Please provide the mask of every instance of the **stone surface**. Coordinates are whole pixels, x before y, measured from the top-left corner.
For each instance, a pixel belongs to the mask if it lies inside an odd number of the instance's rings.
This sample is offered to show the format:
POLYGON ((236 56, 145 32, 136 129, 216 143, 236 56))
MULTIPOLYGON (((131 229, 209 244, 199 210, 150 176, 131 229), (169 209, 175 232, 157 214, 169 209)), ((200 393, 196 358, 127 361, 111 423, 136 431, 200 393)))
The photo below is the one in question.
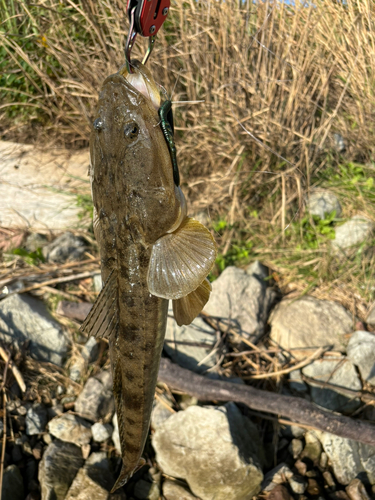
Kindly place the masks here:
POLYGON ((357 398, 353 398, 344 392, 344 388, 356 391, 362 390, 362 385, 353 364, 345 358, 337 359, 324 358, 313 362, 302 369, 302 373, 306 376, 321 382, 326 382, 335 387, 326 388, 320 387, 311 381, 307 381, 310 386, 310 394, 313 401, 323 407, 335 411, 345 412, 354 410, 358 408, 361 401, 357 398))
POLYGON ((347 356, 358 368, 363 379, 372 384, 375 385, 375 334, 365 331, 355 331, 349 341, 347 348, 347 356))
POLYGON ((344 335, 351 332, 353 328, 353 322, 351 314, 342 306, 336 302, 325 300, 320 300, 310 296, 306 296, 296 300, 290 299, 285 299, 280 302, 272 312, 269 321, 271 325, 271 338, 285 349, 313 347, 332 345, 335 350, 344 351, 345 342, 344 335))
POLYGON ((62 441, 69 442, 81 446, 89 443, 92 437, 92 435, 89 423, 83 419, 75 415, 67 413, 66 413, 53 419, 49 422, 48 426, 50 434, 62 441))
POLYGON ((151 483, 141 478, 136 484, 134 488, 134 494, 138 500, 158 500, 160 496, 160 490, 157 484, 153 482, 151 483))
POLYGON ((76 192, 80 188, 87 189, 87 171, 89 163, 89 156, 88 149, 80 152, 75 152, 53 148, 41 148, 31 145, 23 145, 4 141, 0 141, 0 159, 1 163, 0 182, 0 226, 7 227, 46 231, 76 227, 82 224, 78 216, 82 209, 77 206, 76 192))
POLYGON ((17 348, 26 340, 30 340, 30 353, 33 358, 44 361, 49 361, 58 365, 61 365, 67 352, 69 343, 68 337, 64 332, 60 324, 54 320, 43 303, 43 302, 25 294, 20 295, 16 294, 8 297, 0 302, 0 341, 11 344, 17 348))
POLYGON ((313 431, 307 431, 305 435, 305 445, 300 459, 307 458, 314 463, 319 463, 322 451, 322 446, 318 438, 313 431))
MULTIPOLYGON (((78 472, 72 483, 65 500, 108 500, 116 498, 109 493, 114 483, 114 479, 110 465, 107 456, 106 452, 95 452, 97 453, 92 453, 86 461, 84 466, 78 472)), ((124 499, 124 493, 119 491, 116 496, 117 500, 124 499)))
POLYGON ((99 350, 97 339, 93 337, 90 337, 83 347, 81 354, 87 363, 93 363, 97 358, 99 350))
POLYGON ((151 416, 151 426, 154 430, 164 423, 169 417, 173 415, 173 411, 168 408, 172 408, 173 404, 168 400, 165 395, 160 396, 160 400, 155 398, 153 404, 153 408, 151 416))
POLYGON ((19 469, 16 465, 11 465, 6 467, 3 474, 2 491, 2 500, 24 500, 24 488, 23 479, 19 469))
MULTIPOLYGON (((216 355, 211 353, 216 342, 216 335, 215 330, 205 323, 203 319, 199 317, 195 318, 191 324, 179 327, 173 318, 168 317, 166 332, 164 343, 164 349, 174 362, 185 368, 192 370, 198 373, 202 373, 216 364, 216 355)), ((172 305, 170 301, 169 315, 173 315, 172 305)))
POLYGON ((277 484, 281 484, 286 482, 294 475, 290 468, 286 464, 282 462, 274 468, 267 472, 262 483, 262 491, 268 492, 274 489, 277 484))
POLYGON ((289 493, 286 487, 280 484, 279 484, 274 487, 270 493, 267 498, 267 500, 293 500, 293 498, 289 493))
POLYGON ((51 243, 43 247, 43 255, 47 261, 57 263, 63 263, 71 261, 82 260, 87 249, 87 242, 83 237, 76 236, 69 231, 67 231, 53 240, 51 243))
POLYGON ((335 238, 332 242, 332 245, 336 248, 344 250, 360 244, 366 240, 369 237, 373 230, 373 222, 365 216, 360 215, 356 215, 342 225, 335 228, 335 238))
POLYGON ((75 402, 75 412, 79 413, 82 417, 94 422, 102 418, 110 418, 114 412, 114 401, 112 393, 112 380, 109 372, 103 372, 98 376, 89 378, 86 383, 82 391, 75 402))
POLYGON ((26 240, 24 245, 25 249, 29 252, 36 252, 39 248, 43 248, 48 242, 48 238, 43 234, 36 232, 29 234, 26 240))
POLYGON ((323 219, 329 214, 334 211, 336 211, 336 218, 340 218, 342 211, 341 206, 338 199, 335 194, 329 191, 325 190, 313 190, 307 200, 306 208, 311 215, 315 215, 323 219))
POLYGON ((356 478, 355 480, 354 478, 346 488, 346 492, 351 500, 370 500, 370 499, 364 486, 360 479, 356 478))
POLYGON ((372 304, 372 305, 369 310, 366 320, 366 323, 371 326, 375 326, 375 304, 372 304))
POLYGON ((290 443, 288 450, 293 457, 295 459, 299 458, 298 457, 301 453, 303 449, 303 444, 301 440, 299 439, 293 439, 290 443))
POLYGON ((348 485, 355 478, 362 473, 366 473, 368 482, 373 485, 375 484, 375 446, 370 446, 351 440, 343 438, 327 433, 318 431, 314 431, 321 442, 325 452, 329 458, 336 478, 338 482, 344 485, 348 485))
POLYGON ((307 481, 303 478, 302 477, 293 475, 292 477, 288 479, 288 482, 294 494, 302 495, 305 491, 307 487, 307 481))
POLYGON ((293 371, 289 373, 289 387, 294 390, 298 392, 307 392, 308 388, 304 381, 302 379, 302 375, 301 370, 293 370, 293 371))
POLYGON ((258 262, 256 262, 246 270, 241 269, 234 267, 227 267, 219 277, 219 278, 212 283, 212 291, 210 299, 204 309, 204 311, 212 316, 222 318, 229 318, 236 321, 240 329, 241 334, 255 342, 263 333, 269 308, 273 299, 272 289, 268 287, 266 279, 268 276, 268 270, 258 262))
POLYGON ((26 431, 27 435, 36 435, 44 432, 47 421, 47 410, 43 405, 35 404, 27 410, 26 417, 26 431))
POLYGON ((96 422, 91 428, 92 436, 94 441, 97 442, 103 442, 112 437, 113 429, 112 425, 108 424, 102 424, 98 422, 96 422))
POLYGON ((51 499, 58 500, 64 500, 70 486, 78 471, 84 462, 80 448, 72 444, 56 440, 47 447, 43 455, 39 468, 38 476, 41 486, 42 500, 47 500, 51 499))
POLYGON ((155 449, 158 463, 164 472, 173 477, 178 477, 186 480, 192 492, 203 500, 226 500, 230 498, 234 500, 245 500, 258 493, 263 477, 259 460, 261 453, 259 441, 259 432, 249 419, 243 416, 235 404, 229 403, 224 406, 218 407, 205 407, 193 406, 184 411, 177 412, 155 431, 152 442, 155 449))
POLYGON ((163 482, 163 495, 166 500, 194 500, 198 498, 191 493, 187 487, 183 483, 178 481, 173 481, 168 479, 163 482))

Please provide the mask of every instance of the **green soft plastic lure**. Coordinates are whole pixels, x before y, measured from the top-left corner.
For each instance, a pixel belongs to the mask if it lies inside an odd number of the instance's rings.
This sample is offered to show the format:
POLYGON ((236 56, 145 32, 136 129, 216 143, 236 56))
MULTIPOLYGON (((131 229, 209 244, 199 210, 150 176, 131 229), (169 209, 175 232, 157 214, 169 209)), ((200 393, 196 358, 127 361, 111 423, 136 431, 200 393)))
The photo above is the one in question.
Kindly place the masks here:
POLYGON ((174 139, 174 126, 173 119, 172 104, 170 100, 166 100, 161 106, 159 110, 159 115, 161 122, 161 126, 169 149, 173 167, 174 182, 176 186, 180 186, 180 179, 178 165, 177 163, 176 150, 174 139))

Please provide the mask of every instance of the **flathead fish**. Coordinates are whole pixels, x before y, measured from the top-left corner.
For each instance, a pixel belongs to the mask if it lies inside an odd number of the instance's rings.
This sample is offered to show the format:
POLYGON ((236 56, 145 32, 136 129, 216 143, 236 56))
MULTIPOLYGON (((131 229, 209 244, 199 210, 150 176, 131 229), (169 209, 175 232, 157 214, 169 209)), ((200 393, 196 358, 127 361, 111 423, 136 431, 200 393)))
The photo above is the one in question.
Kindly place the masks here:
POLYGON ((80 330, 94 336, 108 339, 113 379, 113 390, 116 404, 123 463, 121 472, 112 491, 124 485, 142 463, 142 454, 147 436, 159 365, 165 332, 169 299, 173 300, 174 317, 179 325, 188 324, 197 316, 208 300, 211 288, 206 278, 213 266, 217 252, 215 243, 209 231, 195 219, 187 217, 186 203, 180 187, 173 138, 173 125, 167 116, 170 106, 168 102, 161 102, 160 92, 147 69, 137 62, 134 74, 128 74, 124 68, 104 81, 99 97, 97 112, 90 140, 90 173, 94 211, 94 232, 100 251, 103 288, 80 330))

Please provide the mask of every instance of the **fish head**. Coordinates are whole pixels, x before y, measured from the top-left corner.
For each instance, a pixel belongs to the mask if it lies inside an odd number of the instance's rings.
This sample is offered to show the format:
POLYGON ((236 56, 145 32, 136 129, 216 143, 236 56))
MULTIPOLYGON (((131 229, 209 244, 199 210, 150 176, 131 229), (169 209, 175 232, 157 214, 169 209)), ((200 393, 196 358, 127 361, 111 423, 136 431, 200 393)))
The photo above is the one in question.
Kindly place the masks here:
POLYGON ((121 70, 117 73, 110 76, 104 81, 99 97, 97 112, 94 120, 90 143, 90 151, 91 161, 90 172, 95 209, 99 215, 102 211, 108 216, 115 214, 116 220, 137 222, 146 243, 153 243, 173 226, 181 214, 181 201, 173 177, 173 167, 168 147, 161 127, 157 109, 158 104, 154 88, 148 96, 143 88, 139 89, 128 81, 125 73, 121 70))

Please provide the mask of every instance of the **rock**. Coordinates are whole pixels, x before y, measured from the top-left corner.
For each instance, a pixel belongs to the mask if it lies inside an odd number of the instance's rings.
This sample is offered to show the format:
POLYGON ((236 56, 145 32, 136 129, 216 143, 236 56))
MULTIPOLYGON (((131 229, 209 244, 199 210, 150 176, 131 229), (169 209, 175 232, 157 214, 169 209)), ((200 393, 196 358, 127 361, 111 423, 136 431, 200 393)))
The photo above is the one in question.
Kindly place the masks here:
POLYGON ((40 463, 38 477, 41 486, 42 500, 54 499, 57 500, 64 500, 70 486, 78 471, 84 462, 80 448, 72 444, 56 440, 47 447, 40 463))
POLYGON ((48 238, 43 234, 39 233, 35 232, 37 233, 30 233, 26 239, 24 247, 29 252, 36 252, 39 248, 43 248, 48 242, 48 238))
POLYGON ((174 414, 174 412, 172 409, 172 404, 163 394, 160 398, 160 400, 154 399, 153 408, 151 416, 151 426, 154 430, 164 423, 168 418, 174 414))
POLYGON ((293 498, 289 493, 286 487, 280 484, 279 484, 274 487, 270 493, 267 498, 267 500, 293 500, 293 498))
POLYGON ((317 480, 313 478, 308 478, 308 482, 306 492, 307 493, 312 496, 317 496, 321 493, 321 489, 317 480))
POLYGON ((68 301, 60 301, 57 306, 56 313, 74 320, 81 322, 83 322, 92 308, 92 304, 87 302, 82 302, 80 303, 68 301))
POLYGON ((375 446, 371 446, 360 443, 353 440, 347 439, 324 432, 314 431, 322 444, 325 452, 329 458, 337 481, 343 485, 347 485, 361 473, 366 473, 370 484, 375 484, 375 446))
POLYGON ((72 443, 81 446, 89 443, 92 437, 90 426, 90 424, 83 419, 75 415, 69 413, 66 413, 51 420, 48 425, 50 434, 62 441, 72 443))
POLYGON ((370 500, 370 498, 367 493, 365 488, 360 479, 356 478, 355 480, 354 478, 346 488, 346 492, 351 500, 370 500))
POLYGON ((340 133, 334 133, 333 136, 333 145, 335 150, 339 153, 344 153, 346 149, 345 141, 343 137, 340 133))
POLYGON ((362 378, 373 385, 375 385, 375 334, 365 331, 355 331, 349 341, 347 348, 347 356, 358 368, 361 374, 362 378))
POLYGON ((302 379, 302 375, 301 370, 293 370, 293 371, 289 373, 289 387, 294 390, 300 392, 306 392, 308 391, 308 387, 302 379))
POLYGON ((109 372, 102 372, 100 375, 88 379, 82 391, 75 402, 75 412, 79 413, 82 417, 86 418, 91 421, 96 421, 103 418, 111 418, 114 412, 114 401, 112 393, 112 387, 111 376, 109 372), (107 375, 101 375, 104 373, 107 375))
POLYGON ((268 492, 274 489, 277 484, 281 484, 286 482, 293 476, 293 472, 290 469, 286 464, 282 462, 277 466, 271 470, 266 474, 262 483, 262 491, 268 492))
POLYGON ((19 350, 22 343, 28 340, 30 341, 30 354, 35 359, 46 361, 61 365, 68 349, 69 341, 60 324, 54 320, 43 303, 43 302, 25 294, 20 295, 16 294, 8 297, 0 302, 0 341, 11 344, 19 350))
POLYGON ((96 483, 95 481, 88 476, 86 470, 83 468, 81 468, 74 479, 64 500, 109 500, 109 492, 96 483))
POLYGON ((230 498, 234 500, 244 500, 258 493, 263 477, 259 461, 261 454, 259 439, 259 432, 252 422, 242 415, 234 403, 229 403, 224 406, 218 407, 205 407, 193 406, 184 411, 177 412, 165 421, 154 433, 152 442, 155 449, 158 463, 165 473, 173 477, 178 477, 186 480, 192 492, 203 500, 226 500, 230 498))
POLYGON ((335 228, 335 238, 332 242, 333 247, 338 249, 345 250, 362 243, 369 237, 373 230, 373 222, 365 216, 360 215, 356 215, 342 225, 335 228))
POLYGON ((102 424, 98 422, 91 427, 92 436, 94 441, 99 443, 104 442, 108 439, 112 437, 113 429, 112 425, 108 424, 102 424))
POLYGON ((96 339, 91 336, 84 346, 82 350, 80 355, 76 355, 72 364, 69 369, 69 377, 75 381, 79 381, 83 376, 87 368, 87 365, 95 360, 98 353, 98 345, 96 339))
POLYGON ((353 322, 351 314, 341 305, 335 302, 326 300, 321 300, 308 296, 297 299, 285 299, 280 302, 272 312, 269 321, 271 325, 271 338, 283 348, 287 350, 298 348, 303 349, 307 347, 332 345, 335 350, 344 351, 345 341, 344 335, 351 332, 353 328, 353 322))
POLYGON ((285 425, 281 427, 281 434, 287 438, 290 439, 303 437, 306 431, 306 429, 295 425, 285 425))
POLYGON ((240 328, 240 333, 254 342, 256 342, 264 332, 265 324, 268 313, 273 297, 273 290, 269 288, 266 280, 268 277, 268 270, 257 261, 247 271, 234 267, 227 267, 219 277, 219 278, 212 283, 212 291, 210 299, 204 309, 205 312, 214 317, 229 319, 237 322, 240 328))
POLYGON ((314 463, 318 463, 322 452, 322 447, 320 442, 314 432, 307 431, 305 435, 305 446, 301 455, 301 459, 306 458, 310 459, 314 463))
POLYGON ((119 433, 118 424, 117 413, 115 413, 113 417, 112 423, 114 428, 112 436, 112 440, 119 455, 121 455, 121 447, 119 433))
POLYGON ((153 483, 148 482, 141 478, 136 484, 134 488, 134 494, 138 499, 143 500, 158 500, 160 496, 160 490, 157 484, 153 482, 153 483))
POLYGON ((26 417, 26 435, 36 435, 44 432, 47 421, 47 411, 45 407, 39 404, 35 404, 27 410, 26 417))
POLYGON ((329 191, 317 189, 312 191, 307 201, 307 209, 310 214, 317 216, 321 219, 325 219, 326 215, 329 215, 331 212, 336 211, 336 218, 340 218, 342 211, 341 206, 338 199, 335 194, 329 191))
POLYGON ((359 398, 353 398, 347 394, 342 390, 346 388, 356 391, 362 390, 362 386, 353 364, 345 358, 337 359, 329 359, 325 358, 313 362, 302 369, 302 373, 309 378, 315 379, 321 382, 327 382, 335 388, 326 388, 320 387, 309 380, 311 398, 316 404, 333 411, 347 412, 357 409, 360 404, 359 398))
POLYGON ((99 350, 98 345, 97 339, 94 337, 90 337, 83 347, 81 354, 87 363, 93 363, 97 358, 99 350))
POLYGON ((2 493, 1 500, 24 500, 24 488, 23 479, 19 469, 16 465, 11 465, 6 467, 3 474, 2 493))
POLYGON ((77 261, 82 260, 87 249, 87 241, 81 237, 75 236, 69 230, 56 238, 49 244, 43 248, 43 255, 48 262, 61 263, 72 261, 77 261))
MULTIPOLYGON (((198 373, 204 372, 216 364, 216 358, 215 353, 211 354, 216 341, 216 334, 215 330, 205 323, 203 319, 199 317, 195 318, 191 324, 179 327, 173 318, 168 317, 166 332, 164 343, 164 349, 174 362, 185 368, 189 369, 198 373)), ((169 314, 174 314, 170 303, 169 314)))
POLYGON ((301 453, 303 449, 303 444, 301 440, 299 439, 293 439, 290 444, 288 448, 288 450, 295 460, 296 460, 301 453))
POLYGON ((192 494, 189 490, 187 486, 185 486, 182 482, 178 481, 173 481, 168 479, 163 482, 163 497, 167 500, 194 500, 198 498, 192 494))
POLYGON ((299 476, 293 475, 292 477, 288 479, 289 484, 293 492, 296 494, 302 495, 305 491, 307 487, 307 481, 303 478, 299 476))
POLYGON ((375 325, 375 302, 370 308, 366 319, 366 323, 371 326, 374 327, 375 325))

